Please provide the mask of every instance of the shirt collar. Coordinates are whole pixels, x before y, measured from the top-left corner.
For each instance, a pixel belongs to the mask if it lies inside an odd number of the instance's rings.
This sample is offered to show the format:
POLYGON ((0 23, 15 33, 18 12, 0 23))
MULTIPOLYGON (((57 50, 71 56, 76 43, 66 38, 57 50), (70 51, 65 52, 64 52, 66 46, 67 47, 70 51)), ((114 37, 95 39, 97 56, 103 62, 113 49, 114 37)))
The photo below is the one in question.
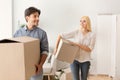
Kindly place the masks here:
MULTIPOLYGON (((27 31, 28 29, 26 24, 23 28, 25 28, 23 29, 27 31)), ((34 27, 32 30, 36 29, 38 27, 34 27)))
POLYGON ((22 28, 27 31, 27 27, 26 25, 22 28))

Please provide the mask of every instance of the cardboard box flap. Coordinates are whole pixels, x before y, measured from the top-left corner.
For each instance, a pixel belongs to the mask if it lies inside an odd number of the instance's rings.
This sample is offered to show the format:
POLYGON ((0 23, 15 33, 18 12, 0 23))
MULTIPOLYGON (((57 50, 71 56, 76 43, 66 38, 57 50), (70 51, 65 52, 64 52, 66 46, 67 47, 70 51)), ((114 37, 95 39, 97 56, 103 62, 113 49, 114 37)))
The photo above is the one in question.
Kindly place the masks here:
POLYGON ((0 40, 0 43, 18 43, 20 42, 8 39, 2 39, 4 40, 0 40))
POLYGON ((68 44, 72 45, 74 45, 70 43, 75 43, 69 40, 67 40, 63 38, 60 39, 60 40, 68 44))
POLYGON ((21 37, 18 37, 10 39, 12 40, 24 43, 34 41, 39 40, 37 38, 27 37, 29 36, 25 36, 21 37))

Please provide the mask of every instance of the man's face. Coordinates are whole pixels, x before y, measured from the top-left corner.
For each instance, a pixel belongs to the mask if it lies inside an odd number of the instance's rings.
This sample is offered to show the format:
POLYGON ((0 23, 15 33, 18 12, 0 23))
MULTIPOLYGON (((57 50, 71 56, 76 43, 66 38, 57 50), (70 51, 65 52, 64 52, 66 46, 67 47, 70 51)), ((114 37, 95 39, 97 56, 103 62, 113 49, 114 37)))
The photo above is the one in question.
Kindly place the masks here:
POLYGON ((29 16, 26 16, 26 18, 28 25, 33 26, 38 26, 39 22, 39 13, 37 12, 34 13, 29 16))

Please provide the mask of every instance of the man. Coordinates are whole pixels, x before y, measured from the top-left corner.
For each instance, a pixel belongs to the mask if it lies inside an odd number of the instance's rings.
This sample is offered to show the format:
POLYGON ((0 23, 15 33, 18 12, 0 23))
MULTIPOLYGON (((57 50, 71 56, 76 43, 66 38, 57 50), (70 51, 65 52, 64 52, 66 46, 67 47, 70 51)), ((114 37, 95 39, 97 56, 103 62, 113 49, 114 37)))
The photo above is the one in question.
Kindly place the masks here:
POLYGON ((40 55, 41 55, 40 59, 39 64, 37 64, 35 65, 36 69, 36 75, 31 77, 31 79, 29 80, 42 80, 43 78, 43 74, 42 67, 45 61, 49 51, 48 46, 48 41, 46 32, 40 28, 37 27, 39 22, 39 17, 41 13, 42 12, 38 9, 34 7, 30 7, 26 9, 25 12, 26 25, 22 28, 19 29, 14 35, 14 37, 27 36, 35 38, 38 38, 40 41, 40 55))

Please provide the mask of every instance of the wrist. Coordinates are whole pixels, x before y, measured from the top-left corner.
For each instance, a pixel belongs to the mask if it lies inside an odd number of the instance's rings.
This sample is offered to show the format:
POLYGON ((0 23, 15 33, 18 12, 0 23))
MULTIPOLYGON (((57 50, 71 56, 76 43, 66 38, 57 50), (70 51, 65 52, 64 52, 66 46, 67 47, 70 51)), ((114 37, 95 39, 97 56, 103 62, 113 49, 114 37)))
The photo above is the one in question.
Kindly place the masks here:
POLYGON ((37 66, 42 66, 42 63, 41 63, 37 66))

